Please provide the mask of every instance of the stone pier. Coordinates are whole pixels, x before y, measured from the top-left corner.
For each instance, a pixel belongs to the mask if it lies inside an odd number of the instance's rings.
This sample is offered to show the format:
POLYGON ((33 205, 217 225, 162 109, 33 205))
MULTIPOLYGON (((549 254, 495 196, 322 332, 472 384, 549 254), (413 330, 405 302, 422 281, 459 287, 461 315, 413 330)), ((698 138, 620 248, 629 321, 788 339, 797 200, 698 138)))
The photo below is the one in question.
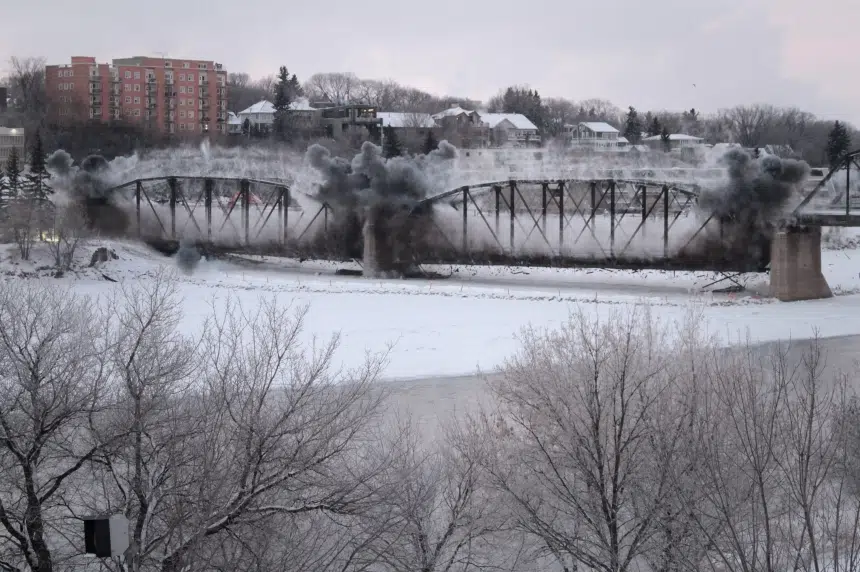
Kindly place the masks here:
POLYGON ((777 231, 772 242, 771 250, 770 289, 773 296, 782 301, 793 301, 828 298, 834 296, 821 271, 821 227, 805 227, 803 228, 788 228, 777 231))

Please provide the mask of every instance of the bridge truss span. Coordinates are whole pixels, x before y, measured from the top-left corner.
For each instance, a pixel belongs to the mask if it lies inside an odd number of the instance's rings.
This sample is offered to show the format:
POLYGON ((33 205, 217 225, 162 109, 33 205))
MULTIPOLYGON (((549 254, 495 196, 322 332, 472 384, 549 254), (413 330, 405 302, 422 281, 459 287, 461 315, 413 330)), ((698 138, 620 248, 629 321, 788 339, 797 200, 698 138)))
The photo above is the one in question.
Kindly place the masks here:
MULTIPOLYGON (((426 253, 426 258, 443 262, 465 257, 476 263, 520 263, 630 267, 689 265, 692 246, 696 238, 710 232, 720 233, 721 221, 700 219, 695 210, 700 189, 697 185, 642 179, 578 179, 544 180, 521 179, 466 185, 426 199, 420 207, 435 206, 434 226, 440 246, 435 253, 426 253)), ((728 261, 710 260, 709 265, 732 266, 728 261)))
POLYGON ((265 245, 283 248, 309 239, 320 230, 325 231, 328 226, 331 206, 305 194, 293 192, 285 181, 182 176, 134 179, 110 190, 110 195, 127 206, 126 210, 133 212, 133 223, 129 225, 141 239, 169 241, 187 240, 227 246, 246 247, 265 245))
POLYGON ((845 154, 813 188, 794 209, 792 213, 792 222, 800 225, 813 226, 835 226, 856 227, 860 226, 860 149, 845 154))

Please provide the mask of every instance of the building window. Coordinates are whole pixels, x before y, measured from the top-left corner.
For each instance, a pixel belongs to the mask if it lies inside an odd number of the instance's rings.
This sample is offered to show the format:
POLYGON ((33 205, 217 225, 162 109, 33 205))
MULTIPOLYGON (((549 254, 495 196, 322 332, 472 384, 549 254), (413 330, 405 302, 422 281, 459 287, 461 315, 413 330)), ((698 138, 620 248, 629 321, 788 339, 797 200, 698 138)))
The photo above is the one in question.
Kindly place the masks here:
POLYGON ((184 106, 185 104, 185 100, 183 99, 179 99, 179 104, 180 106, 184 106))
POLYGON ((183 68, 187 69, 190 68, 190 63, 186 62, 183 63, 183 68))
POLYGON ((74 83, 70 83, 69 85, 68 83, 70 91, 71 90, 74 90, 74 83))
POLYGON ((187 94, 193 94, 194 92, 193 86, 188 86, 187 94))
POLYGON ((134 104, 140 104, 141 99, 139 98, 141 97, 134 97, 134 104))
POLYGON ((180 131, 184 131, 185 129, 185 125, 184 123, 180 123, 179 125, 179 129, 180 131))
POLYGON ((139 71, 135 71, 137 72, 134 72, 134 79, 140 79, 141 77, 141 73, 139 71))
POLYGON ((124 90, 128 92, 131 91, 132 87, 131 84, 125 84, 124 86, 124 90))
POLYGON ((186 77, 185 74, 180 74, 179 77, 179 81, 185 81, 186 77))
POLYGON ((131 72, 129 71, 125 71, 124 75, 125 79, 131 79, 131 72))
POLYGON ((188 99, 187 101, 187 105, 190 106, 194 106, 194 100, 192 99, 188 99))
POLYGON ((186 94, 186 87, 184 86, 180 86, 180 93, 184 94, 185 92, 186 94))
POLYGON ((64 77, 64 70, 60 69, 59 71, 58 69, 58 77, 64 77))
POLYGON ((125 99, 125 103, 127 104, 131 104, 132 100, 131 96, 126 96, 125 99))
POLYGON ((141 88, 140 84, 134 84, 134 90, 135 92, 139 92, 141 89, 141 88))
POLYGON ((164 63, 164 67, 167 68, 168 68, 172 67, 172 63, 168 61, 165 61, 164 63))
POLYGON ((185 119, 186 117, 186 112, 183 110, 181 110, 180 113, 180 117, 181 119, 185 119))
POLYGON ((189 119, 193 119, 194 117, 194 111, 188 111, 188 117, 189 119))

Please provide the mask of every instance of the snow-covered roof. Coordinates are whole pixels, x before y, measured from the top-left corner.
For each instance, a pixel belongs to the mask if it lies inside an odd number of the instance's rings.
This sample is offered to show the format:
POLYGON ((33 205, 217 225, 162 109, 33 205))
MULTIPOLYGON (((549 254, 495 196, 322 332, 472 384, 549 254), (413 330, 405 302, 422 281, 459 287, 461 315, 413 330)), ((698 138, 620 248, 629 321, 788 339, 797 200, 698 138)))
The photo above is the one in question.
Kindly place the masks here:
POLYGON ((433 115, 433 119, 438 119, 446 117, 455 116, 462 114, 470 114, 474 111, 466 110, 459 106, 454 106, 433 115))
POLYGON ((603 122, 583 122, 579 124, 584 126, 593 132, 598 133, 617 133, 620 131, 607 123, 603 122))
POLYGON ((537 128, 526 116, 519 114, 489 113, 479 113, 479 116, 482 122, 486 124, 491 128, 495 128, 501 123, 506 120, 510 122, 514 127, 515 129, 526 130, 537 130, 537 128))
POLYGON ((619 136, 616 141, 620 144, 622 143, 625 144, 629 143, 629 141, 627 138, 623 136, 619 136))
POLYGON ((7 136, 11 135, 24 136, 24 128, 14 128, 0 127, 0 135, 5 135, 7 136))
POLYGON ((274 114, 275 110, 274 105, 270 102, 266 100, 261 100, 244 110, 239 112, 238 115, 251 114, 274 114))
MULTIPOLYGON (((668 138, 672 141, 702 141, 702 138, 689 135, 685 134, 675 133, 677 134, 670 134, 668 138)), ((643 141, 658 141, 662 139, 662 135, 656 135, 644 138, 643 141)))
POLYGON ((229 112, 228 110, 228 124, 241 124, 243 123, 241 119, 233 112, 229 112))
POLYGON ((311 106, 308 98, 301 97, 303 98, 298 98, 294 101, 290 103, 289 108, 294 111, 315 111, 315 109, 311 106))
POLYGON ((432 128, 437 126, 430 114, 424 113, 400 112, 377 112, 377 118, 382 120, 383 127, 403 128, 407 127, 412 128, 432 128))
MULTIPOLYGON (((240 111, 238 115, 253 114, 275 114, 275 107, 270 101, 262 100, 244 110, 240 111)), ((296 111, 312 111, 315 109, 310 106, 309 100, 306 98, 299 98, 290 104, 290 109, 296 111)))

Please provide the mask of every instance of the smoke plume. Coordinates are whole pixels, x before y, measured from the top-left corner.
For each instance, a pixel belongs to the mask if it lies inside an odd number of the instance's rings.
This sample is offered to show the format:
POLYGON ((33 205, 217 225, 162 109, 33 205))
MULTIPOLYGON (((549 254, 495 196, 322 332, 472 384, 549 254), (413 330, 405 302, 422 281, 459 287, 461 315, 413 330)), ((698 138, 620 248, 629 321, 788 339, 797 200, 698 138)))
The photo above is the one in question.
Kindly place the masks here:
POLYGON ((339 157, 335 157, 323 146, 316 144, 308 148, 306 156, 307 163, 322 176, 323 180, 317 192, 319 198, 332 204, 350 207, 384 205, 395 207, 400 206, 413 206, 434 191, 445 190, 443 180, 452 160, 457 158, 457 149, 446 141, 442 141, 436 150, 427 155, 408 157, 384 158, 382 148, 366 141, 351 162, 339 157))
POLYGON ((185 274, 191 274, 200 263, 202 256, 199 250, 192 244, 185 241, 181 241, 176 256, 176 260, 179 267, 185 274))
POLYGON ((715 188, 702 190, 698 204, 706 211, 718 217, 729 218, 741 223, 760 227, 772 222, 783 213, 785 205, 809 174, 809 167, 806 162, 769 156, 755 159, 747 151, 740 149, 732 149, 724 154, 720 162, 727 170, 727 178, 723 184, 715 188))
POLYGON ((760 268, 769 261, 770 243, 774 234, 775 224, 784 217, 789 200, 799 191, 809 172, 809 166, 806 162, 769 156, 755 158, 743 149, 731 149, 724 154, 718 163, 726 170, 726 177, 717 185, 701 190, 698 205, 705 215, 714 217, 721 222, 722 234, 717 237, 713 232, 706 235, 698 246, 700 252, 713 256, 718 255, 726 260, 746 261, 760 268))

